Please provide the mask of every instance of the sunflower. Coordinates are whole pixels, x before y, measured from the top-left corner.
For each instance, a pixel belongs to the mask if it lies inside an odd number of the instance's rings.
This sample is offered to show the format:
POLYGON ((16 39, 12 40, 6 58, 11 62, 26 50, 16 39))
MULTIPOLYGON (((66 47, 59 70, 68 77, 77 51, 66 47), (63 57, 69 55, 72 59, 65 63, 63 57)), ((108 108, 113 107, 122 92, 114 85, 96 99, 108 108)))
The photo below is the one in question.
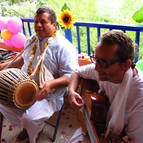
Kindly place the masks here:
POLYGON ((69 10, 65 10, 61 11, 60 15, 58 17, 58 22, 61 27, 61 28, 65 28, 65 30, 69 29, 69 28, 73 27, 74 22, 75 22, 71 11, 69 10))

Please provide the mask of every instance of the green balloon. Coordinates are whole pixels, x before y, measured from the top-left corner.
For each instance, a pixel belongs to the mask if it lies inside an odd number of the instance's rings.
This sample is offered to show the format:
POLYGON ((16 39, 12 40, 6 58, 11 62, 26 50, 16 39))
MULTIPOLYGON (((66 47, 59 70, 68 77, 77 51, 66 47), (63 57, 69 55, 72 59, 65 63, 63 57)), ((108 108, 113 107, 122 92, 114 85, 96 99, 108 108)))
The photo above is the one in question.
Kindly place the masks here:
POLYGON ((143 71, 143 60, 139 60, 136 64, 137 67, 142 71, 143 71))

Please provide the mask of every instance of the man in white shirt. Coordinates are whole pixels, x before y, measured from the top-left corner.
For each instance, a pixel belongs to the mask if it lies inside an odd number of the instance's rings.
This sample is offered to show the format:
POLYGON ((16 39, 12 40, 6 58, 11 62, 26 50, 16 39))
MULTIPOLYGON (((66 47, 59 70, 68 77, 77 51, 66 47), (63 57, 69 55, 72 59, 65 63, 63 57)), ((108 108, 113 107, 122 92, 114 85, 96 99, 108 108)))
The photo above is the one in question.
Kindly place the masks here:
MULTIPOLYGON (((36 66, 39 61, 39 57, 43 56, 40 69, 38 72, 38 67, 35 73, 34 79, 39 87, 39 91, 37 95, 37 101, 30 108, 25 111, 13 108, 10 108, 1 104, 0 105, 0 112, 15 126, 19 126, 25 129, 16 137, 16 141, 18 142, 23 140, 28 139, 28 142, 32 143, 36 143, 36 140, 40 132, 44 127, 45 123, 44 121, 48 119, 57 111, 61 109, 63 102, 63 97, 67 91, 67 86, 69 82, 71 73, 78 65, 78 57, 76 49, 70 42, 57 31, 56 22, 56 17, 55 12, 51 9, 47 7, 42 7, 44 8, 39 8, 36 12, 34 19, 34 27, 36 34, 28 39, 25 45, 25 50, 23 54, 12 63, 10 67, 15 67, 17 68, 22 67, 21 69, 26 72, 30 75, 33 73, 36 68, 36 66), (41 77, 43 73, 45 77, 49 75, 45 71, 46 68, 49 71, 53 77, 53 79, 49 81, 41 81, 41 77), (43 69, 42 71, 41 66, 43 69)), ((2 69, 9 63, 0 64, 0 69, 2 69)))
POLYGON ((139 70, 135 68, 133 63, 134 59, 134 46, 132 40, 124 33, 120 31, 111 31, 104 34, 101 38, 95 49, 95 55, 90 57, 93 64, 79 67, 79 69, 72 73, 71 79, 68 91, 69 95, 68 95, 70 103, 74 106, 79 108, 83 106, 84 102, 82 98, 76 91, 81 77, 87 79, 91 79, 97 81, 100 87, 105 93, 108 98, 110 103, 110 107, 107 116, 107 129, 105 135, 105 139, 107 142, 109 138, 116 142, 122 142, 122 137, 127 136, 129 140, 133 140, 137 143, 143 143, 143 125, 142 127, 143 119, 143 73, 139 70))

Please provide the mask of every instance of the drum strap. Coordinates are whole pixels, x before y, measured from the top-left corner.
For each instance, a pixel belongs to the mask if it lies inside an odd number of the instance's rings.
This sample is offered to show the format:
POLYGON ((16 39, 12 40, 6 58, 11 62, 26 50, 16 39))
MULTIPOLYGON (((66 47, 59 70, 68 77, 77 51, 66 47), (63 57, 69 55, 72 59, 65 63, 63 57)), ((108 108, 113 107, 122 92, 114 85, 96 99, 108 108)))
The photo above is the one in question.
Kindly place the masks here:
POLYGON ((47 81, 53 80, 54 78, 50 71, 49 71, 45 65, 44 64, 42 59, 40 68, 39 73, 39 81, 40 85, 47 81))
POLYGON ((53 76, 44 64, 43 62, 46 54, 46 52, 48 48, 48 44, 51 42, 52 42, 53 38, 51 38, 51 40, 49 38, 47 46, 40 57, 40 59, 39 59, 37 64, 34 70, 30 76, 31 79, 33 79, 39 70, 40 74, 39 73, 40 78, 39 76, 40 79, 41 84, 42 83, 46 81, 48 81, 54 79, 54 77, 53 76))

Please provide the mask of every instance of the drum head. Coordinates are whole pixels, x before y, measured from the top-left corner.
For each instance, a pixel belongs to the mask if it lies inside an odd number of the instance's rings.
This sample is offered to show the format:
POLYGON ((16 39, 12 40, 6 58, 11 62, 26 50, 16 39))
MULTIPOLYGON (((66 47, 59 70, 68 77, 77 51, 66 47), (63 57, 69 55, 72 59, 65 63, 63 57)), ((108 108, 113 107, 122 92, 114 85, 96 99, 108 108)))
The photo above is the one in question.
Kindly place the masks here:
POLYGON ((15 90, 14 94, 13 98, 14 96, 14 102, 17 107, 22 109, 26 109, 30 107, 31 105, 35 103, 36 99, 35 98, 36 92, 37 94, 38 89, 37 85, 32 81, 24 81, 18 85, 15 90))

